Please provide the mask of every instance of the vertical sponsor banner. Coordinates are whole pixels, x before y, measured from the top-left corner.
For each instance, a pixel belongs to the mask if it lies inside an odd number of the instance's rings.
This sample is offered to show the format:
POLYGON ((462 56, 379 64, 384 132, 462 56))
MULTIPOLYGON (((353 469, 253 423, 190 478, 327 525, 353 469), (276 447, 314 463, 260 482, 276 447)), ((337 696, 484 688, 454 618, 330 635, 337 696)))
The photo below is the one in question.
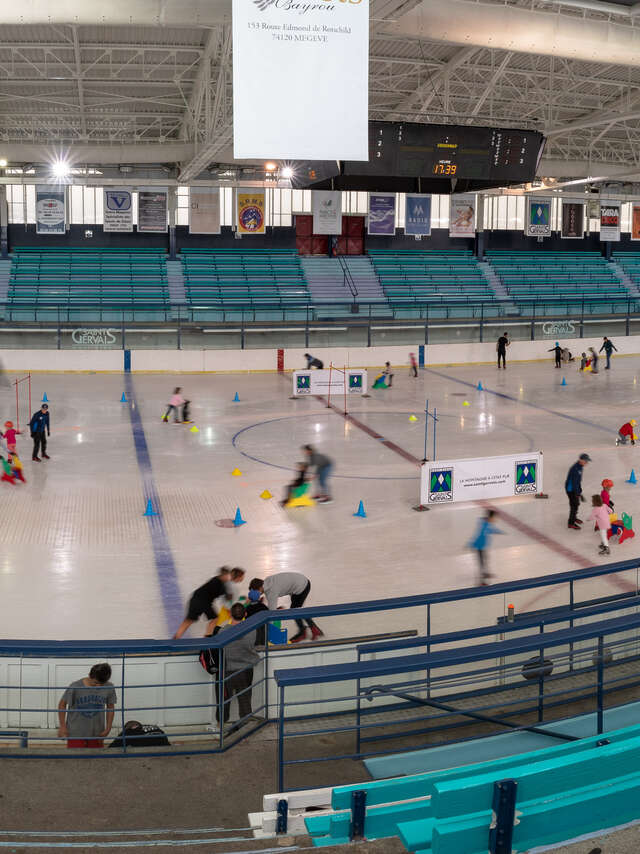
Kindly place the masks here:
POLYGON ((416 236, 430 236, 431 232, 431 195, 421 194, 406 194, 405 211, 405 234, 416 236))
POLYGON ((528 197, 526 200, 527 204, 527 212, 525 230, 526 236, 547 237, 551 235, 551 198, 528 197))
POLYGON ((584 206, 582 202, 572 202, 562 201, 561 231, 561 238, 566 239, 582 239, 584 230, 584 206))
POLYGON ((395 236, 395 209, 396 197, 395 193, 369 193, 368 232, 369 235, 376 235, 395 236))
POLYGON ((342 212, 341 207, 342 199, 342 195, 340 191, 312 191, 313 234, 318 235, 340 235, 342 232, 342 212))
POLYGON ((166 188, 151 188, 147 189, 140 189, 138 195, 138 224, 137 228, 139 232, 166 232, 168 227, 167 218, 167 204, 168 192, 166 188))
POLYGON ((620 241, 620 202, 616 201, 602 201, 600 208, 600 237, 601 241, 620 241))
POLYGON ((129 189, 108 189, 104 188, 104 193, 103 216, 103 230, 106 232, 133 232, 133 216, 132 193, 129 189))
POLYGON ((239 234, 265 234, 265 191, 261 189, 253 190, 242 190, 238 189, 236 197, 237 203, 237 229, 239 234))
POLYGON ((369 0, 343 0, 339 2, 292 2, 286 0, 232 0, 233 55, 233 110, 234 154, 236 158, 277 158, 311 160, 368 160, 368 98, 369 0), (268 93, 280 93, 274 98, 268 93))
POLYGON ((200 234, 220 234, 220 193, 218 187, 191 187, 189 193, 189 232, 200 234))
POLYGON ((36 234, 65 234, 66 226, 66 188, 61 186, 36 185, 36 234))
POLYGON ((631 227, 631 240, 640 240, 640 204, 632 204, 631 227))
POLYGON ((475 233, 476 198, 474 194, 451 195, 450 200, 449 237, 473 237, 475 233))

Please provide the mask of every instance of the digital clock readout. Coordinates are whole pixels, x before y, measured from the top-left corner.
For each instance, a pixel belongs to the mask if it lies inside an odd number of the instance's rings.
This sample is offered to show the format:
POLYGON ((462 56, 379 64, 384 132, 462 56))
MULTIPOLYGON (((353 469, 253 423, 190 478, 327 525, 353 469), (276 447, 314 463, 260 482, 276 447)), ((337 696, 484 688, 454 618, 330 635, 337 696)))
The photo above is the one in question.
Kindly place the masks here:
POLYGON ((457 164, 451 163, 445 163, 441 162, 437 163, 433 166, 433 174, 441 176, 452 176, 456 174, 457 170, 457 164))

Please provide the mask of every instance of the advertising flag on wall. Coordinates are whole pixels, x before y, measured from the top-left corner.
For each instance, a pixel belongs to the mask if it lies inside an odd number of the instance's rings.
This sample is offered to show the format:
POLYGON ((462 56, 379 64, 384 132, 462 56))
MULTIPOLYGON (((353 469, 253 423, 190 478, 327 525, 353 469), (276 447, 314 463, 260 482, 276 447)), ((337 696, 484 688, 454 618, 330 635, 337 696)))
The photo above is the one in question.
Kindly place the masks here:
POLYGON ((551 198, 528 197, 526 200, 527 206, 527 213, 525 231, 527 236, 546 237, 551 235, 551 198))
POLYGON ((103 230, 106 232, 133 232, 133 215, 132 192, 127 189, 105 189, 104 194, 103 217, 103 230))
POLYGON ((475 233, 476 196, 472 194, 451 195, 450 200, 449 237, 473 237, 475 233))
POLYGON ((261 190, 238 190, 236 195, 237 203, 237 229, 240 234, 265 234, 265 191, 261 190))
POLYGON ((200 234, 220 234, 220 193, 218 187, 191 187, 189 193, 189 232, 200 234))
POLYGON ((342 212, 341 208, 342 200, 342 194, 338 191, 312 191, 313 234, 318 235, 340 235, 342 231, 342 212))
POLYGON ((640 240, 640 205, 634 204, 632 206, 631 229, 631 240, 640 240))
POLYGON ((616 201, 602 201, 600 208, 600 237, 601 241, 620 241, 620 203, 616 201))
POLYGON ((565 239, 582 239, 584 230, 584 205, 580 202, 569 202, 563 201, 562 206, 561 237, 565 239))
POLYGON ((395 235, 395 209, 396 197, 395 193, 369 193, 369 200, 368 227, 368 235, 395 235))
POLYGON ((36 234, 64 234, 66 227, 65 187, 58 186, 36 185, 36 234))
POLYGON ((308 160, 368 160, 368 96, 369 0, 349 0, 345 2, 295 2, 291 0, 232 0, 233 53, 233 110, 234 154, 236 158, 278 158, 308 160))
POLYGON ((137 228, 139 232, 166 232, 168 224, 167 221, 167 201, 168 191, 164 188, 159 189, 155 188, 148 189, 140 189, 138 196, 138 224, 137 228))
POLYGON ((431 233, 431 195, 425 194, 406 194, 405 215, 405 234, 416 236, 429 236, 431 233))

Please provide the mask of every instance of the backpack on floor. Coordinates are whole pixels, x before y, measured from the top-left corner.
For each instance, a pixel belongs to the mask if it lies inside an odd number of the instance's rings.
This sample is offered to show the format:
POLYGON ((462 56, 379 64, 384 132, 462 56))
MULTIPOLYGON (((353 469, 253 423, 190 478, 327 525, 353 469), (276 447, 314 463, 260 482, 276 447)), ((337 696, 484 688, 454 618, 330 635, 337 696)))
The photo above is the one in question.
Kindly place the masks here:
MULTIPOLYGON (((216 675, 219 669, 220 653, 219 649, 208 648, 206 649, 202 649, 199 654, 199 660, 202 667, 211 675, 216 675)), ((216 635, 220 629, 220 625, 215 627, 212 635, 216 635)))

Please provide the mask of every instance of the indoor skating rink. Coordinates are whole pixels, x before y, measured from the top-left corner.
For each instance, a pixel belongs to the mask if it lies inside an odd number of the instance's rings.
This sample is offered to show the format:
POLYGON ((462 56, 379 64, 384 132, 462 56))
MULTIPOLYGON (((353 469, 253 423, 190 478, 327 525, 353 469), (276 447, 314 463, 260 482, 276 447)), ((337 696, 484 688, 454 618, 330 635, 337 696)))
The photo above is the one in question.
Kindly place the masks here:
MULTIPOLYGON (((33 411, 46 391, 51 413, 50 461, 32 463, 28 432, 17 439, 27 485, 0 484, 2 557, 0 567, 3 637, 11 638, 76 639, 169 638, 180 623, 189 594, 224 564, 246 568, 247 579, 289 569, 305 573, 313 581, 309 605, 378 599, 472 586, 476 583, 476 558, 467 546, 482 508, 468 503, 413 512, 419 498, 419 461, 423 456, 425 398, 438 409, 438 458, 477 457, 542 449, 547 501, 526 497, 494 501, 504 535, 494 537, 488 560, 497 583, 636 557, 640 551, 640 537, 612 546, 610 558, 598 557, 598 536, 586 521, 591 501, 580 510, 585 523, 583 531, 567 530, 568 504, 563 487, 567 469, 584 450, 594 459, 584 472, 583 491, 589 500, 605 476, 613 479, 616 507, 640 519, 640 487, 625 483, 633 466, 640 468, 640 446, 614 447, 618 426, 640 413, 636 357, 619 357, 597 375, 578 373, 574 365, 555 371, 552 362, 513 364, 499 373, 493 365, 428 368, 415 380, 406 368, 396 369, 393 389, 372 391, 369 399, 349 399, 352 423, 317 398, 291 399, 291 377, 277 374, 191 375, 33 374, 33 411), (278 503, 307 442, 334 459, 333 504, 284 511, 278 503), (200 432, 160 420, 175 384, 192 400, 192 416, 200 432), (238 506, 247 523, 238 528, 218 527, 215 521, 232 518, 238 506), (157 517, 142 516, 150 496, 159 512, 157 517), (362 499, 368 518, 352 516, 362 499), (266 488, 275 496, 269 501, 259 497, 266 488)), ((417 628, 415 609, 326 621, 322 624, 328 636, 417 628)), ((613 575, 592 583, 589 593, 617 593, 627 582, 613 575)), ((553 588, 515 599, 520 610, 553 598, 553 588)), ((2 390, 3 420, 16 418, 13 389, 2 390)), ((483 625, 490 618, 482 601, 459 608, 476 609, 483 625)), ((203 634, 204 621, 190 629, 190 636, 203 634)))

